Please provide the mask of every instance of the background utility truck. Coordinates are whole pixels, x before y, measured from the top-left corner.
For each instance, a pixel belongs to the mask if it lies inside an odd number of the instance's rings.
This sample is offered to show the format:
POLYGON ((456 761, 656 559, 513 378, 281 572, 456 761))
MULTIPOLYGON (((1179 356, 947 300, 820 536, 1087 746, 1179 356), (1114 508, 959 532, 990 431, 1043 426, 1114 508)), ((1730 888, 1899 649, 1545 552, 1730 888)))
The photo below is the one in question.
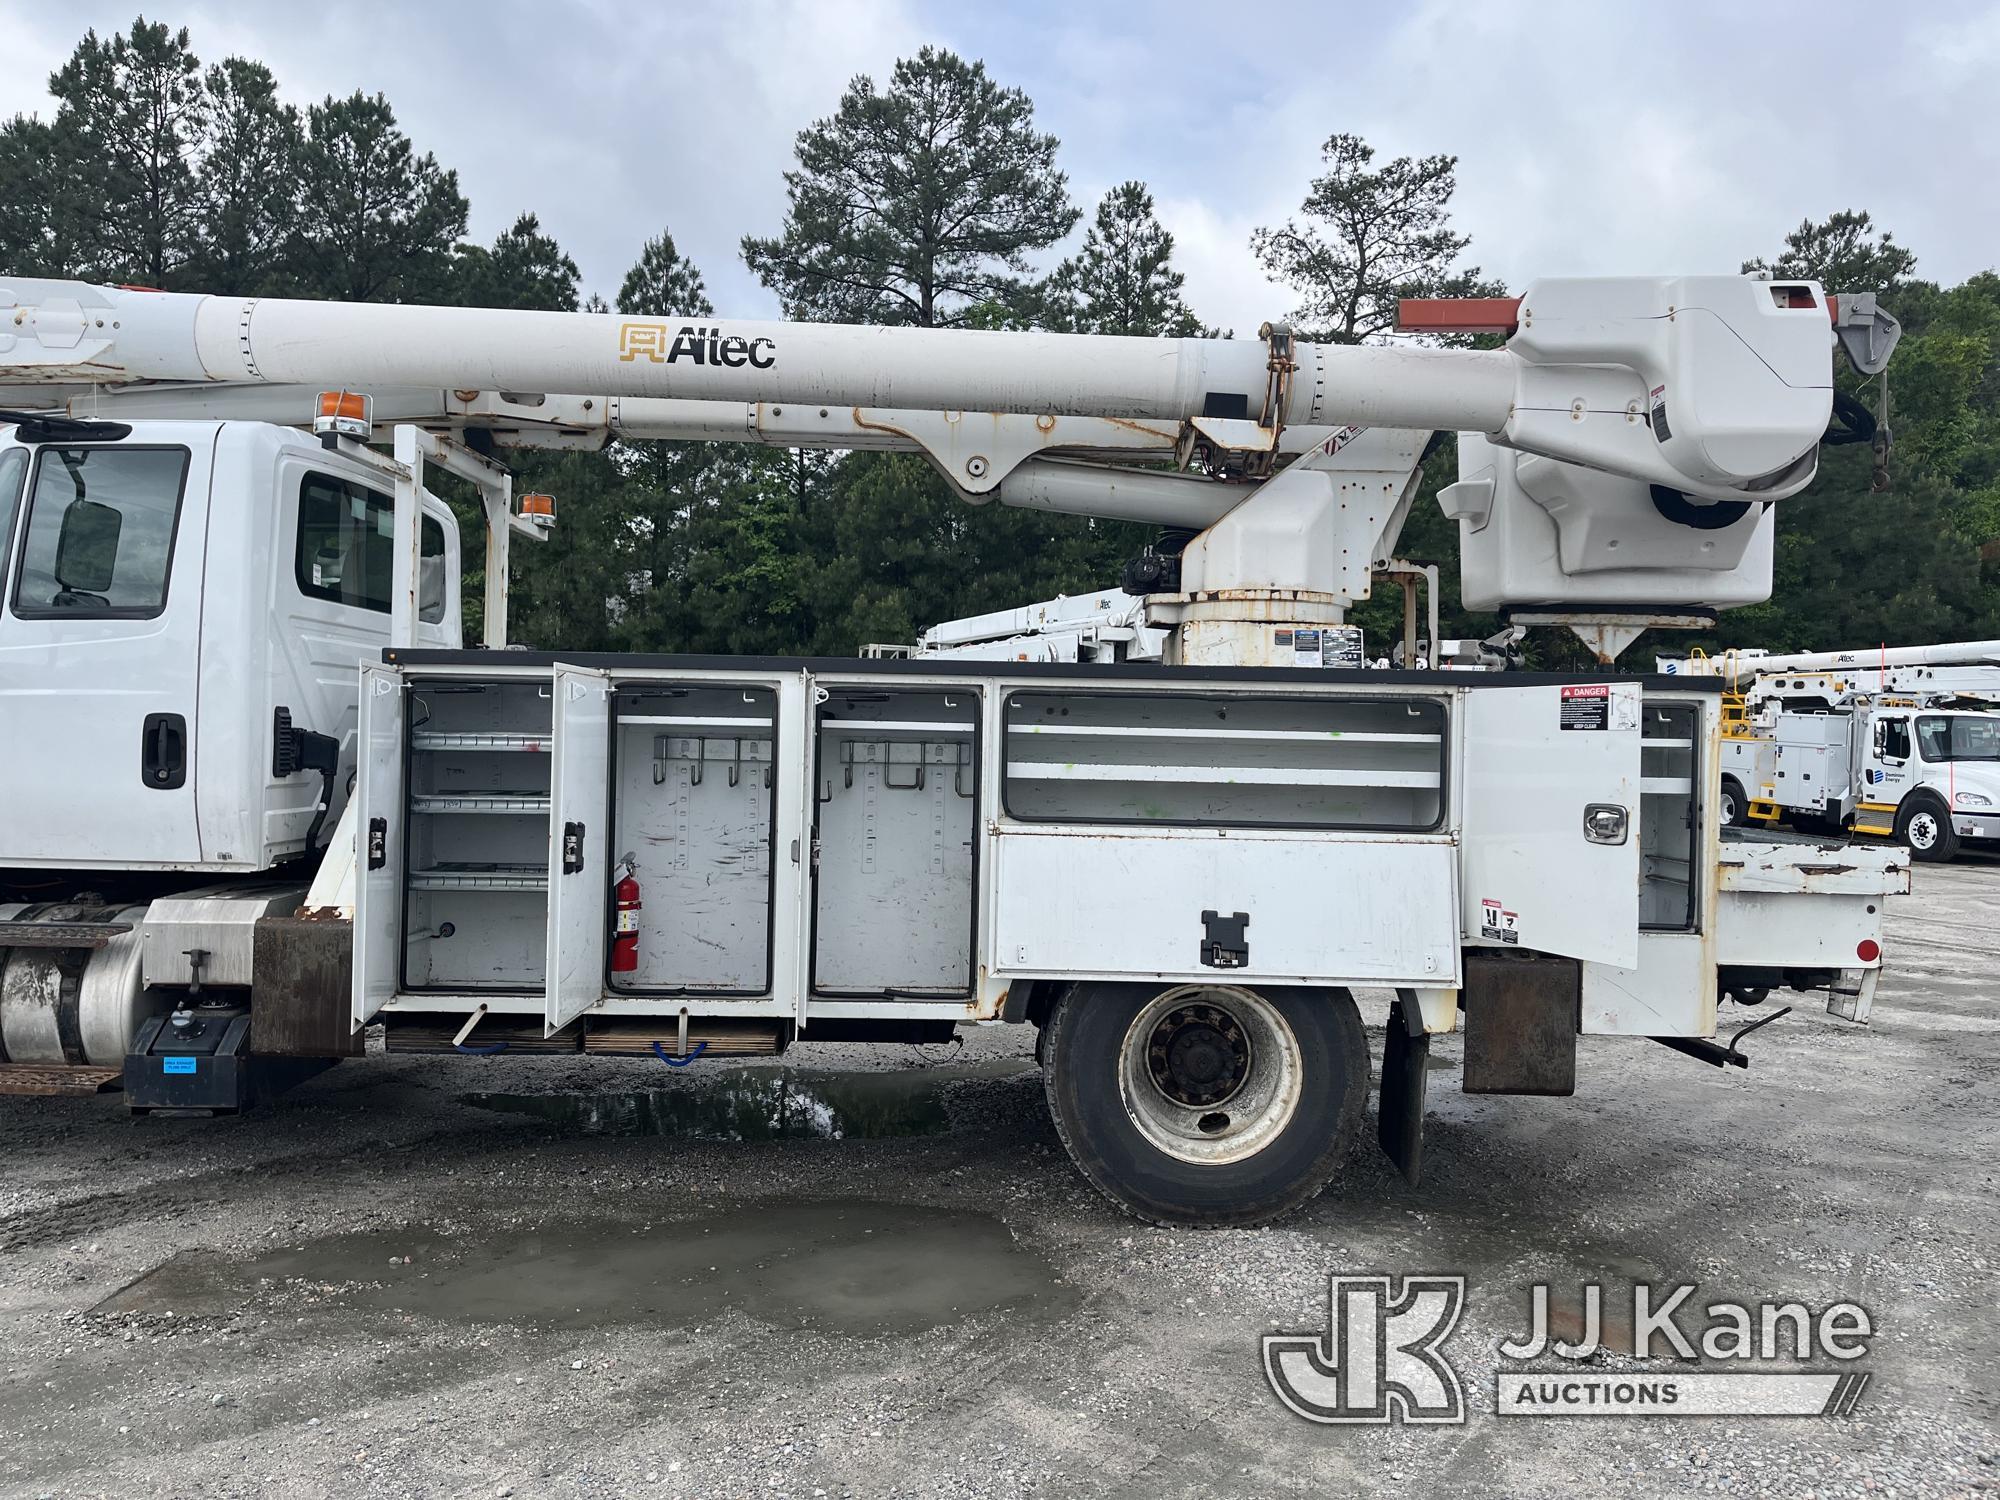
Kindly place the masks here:
POLYGON ((1981 641, 1930 646, 1781 655, 1736 651, 1717 658, 1661 659, 1663 672, 1719 676, 1726 683, 1728 708, 1720 759, 1722 816, 1733 825, 1790 824, 1896 838, 1921 860, 1950 860, 1967 840, 1977 845, 2000 837, 2000 641, 1981 641))
POLYGON ((239 1106, 257 1083, 351 1053, 372 1021, 394 1051, 591 1051, 673 1063, 816 1038, 930 1040, 970 1021, 1036 1024, 1052 1115, 1084 1174, 1132 1211, 1166 1223, 1257 1223, 1313 1195, 1342 1160, 1367 1102, 1369 1063, 1352 987, 1392 988, 1377 1138, 1412 1177, 1419 1165, 1428 1037, 1465 1025, 1469 1091, 1568 1093, 1580 1034, 1654 1039, 1722 1066, 1745 1060, 1715 1039, 1720 998, 1791 984, 1864 1021, 1880 966, 1881 900, 1908 884, 1901 855, 1724 834, 1714 805, 1722 684, 1685 677, 1355 670, 1341 651, 1347 609, 1390 570, 1433 432, 1466 433, 1447 499, 1480 597, 1580 631, 1608 658, 1648 624, 1712 622, 1716 607, 1767 594, 1775 512, 1812 479, 1832 411, 1833 341, 1878 370, 1895 332, 1868 300, 1747 277, 1538 281, 1517 300, 1413 309, 1424 324, 1506 331, 1499 350, 1305 345, 1275 326, 1254 340, 1161 340, 293 302, 0 280, 0 379, 17 390, 0 464, 8 569, 0 604, 0 768, 28 813, 0 833, 3 1074, 25 1088, 120 1076, 135 1108, 239 1106), (1144 626, 1162 632, 1159 663, 558 656, 506 649, 506 547, 549 515, 484 453, 616 436, 922 451, 965 497, 1154 520, 1175 535, 1145 563, 1144 626), (471 480, 485 503, 485 650, 455 641, 457 537, 423 485, 427 467, 471 480))

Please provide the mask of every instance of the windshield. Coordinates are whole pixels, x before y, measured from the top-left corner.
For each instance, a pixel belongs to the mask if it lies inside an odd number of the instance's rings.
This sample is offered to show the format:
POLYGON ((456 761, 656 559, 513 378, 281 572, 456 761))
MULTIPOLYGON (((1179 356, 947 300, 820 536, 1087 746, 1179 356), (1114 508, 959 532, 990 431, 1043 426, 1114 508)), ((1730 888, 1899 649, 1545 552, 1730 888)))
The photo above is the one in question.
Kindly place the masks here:
POLYGON ((1918 734, 1923 758, 1928 761, 2000 761, 2000 716, 1956 715, 1952 716, 1928 716, 1918 719, 1918 734))

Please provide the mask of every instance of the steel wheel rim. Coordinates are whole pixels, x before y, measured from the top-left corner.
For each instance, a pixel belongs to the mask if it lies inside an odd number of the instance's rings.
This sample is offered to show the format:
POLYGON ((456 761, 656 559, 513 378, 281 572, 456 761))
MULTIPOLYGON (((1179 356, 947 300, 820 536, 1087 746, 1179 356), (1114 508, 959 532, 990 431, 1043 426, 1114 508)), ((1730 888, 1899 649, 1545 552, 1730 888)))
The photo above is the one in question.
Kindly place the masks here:
POLYGON ((1732 793, 1726 789, 1721 793, 1721 809, 1722 821, 1726 824, 1731 825, 1735 824, 1737 817, 1736 799, 1732 793))
POLYGON ((1907 827, 1907 835, 1913 848, 1928 850, 1935 845, 1939 836, 1939 829, 1934 815, 1927 811, 1922 811, 1913 815, 1907 827))
POLYGON ((1270 1001, 1253 990, 1230 986, 1187 985, 1164 991, 1143 1007, 1128 1027, 1119 1054, 1119 1089, 1127 1116, 1150 1145, 1176 1160, 1195 1165, 1221 1165, 1253 1157, 1280 1136, 1296 1114, 1302 1090, 1303 1068, 1300 1045, 1289 1023, 1270 1001), (1210 1017, 1221 1016, 1227 1024, 1217 1026, 1210 1017))

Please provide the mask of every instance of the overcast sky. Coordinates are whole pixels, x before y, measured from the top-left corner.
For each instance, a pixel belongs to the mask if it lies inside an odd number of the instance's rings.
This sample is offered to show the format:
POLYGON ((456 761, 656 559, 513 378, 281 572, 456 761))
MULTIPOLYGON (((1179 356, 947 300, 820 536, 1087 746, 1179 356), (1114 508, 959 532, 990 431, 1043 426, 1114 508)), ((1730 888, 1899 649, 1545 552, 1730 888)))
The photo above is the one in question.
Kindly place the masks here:
MULTIPOLYGON (((1029 92, 1085 214, 1109 185, 1138 176, 1154 190, 1200 317, 1245 331, 1289 309, 1286 293, 1264 282, 1247 247, 1251 230, 1296 210, 1329 133, 1358 132, 1383 155, 1457 153, 1457 225, 1475 239, 1470 258, 1517 288, 1535 275, 1734 271, 1745 256, 1775 252, 1786 229, 1844 207, 1865 208, 1920 256, 1919 274, 1953 282, 2000 260, 2000 6, 1818 4, 1805 10, 1731 4, 1536 3, 1508 0, 1390 6, 1030 3, 926 4, 916 0, 737 0, 733 3, 398 3, 364 0, 312 6, 184 2, 148 7, 150 18, 186 25, 204 62, 237 53, 266 61, 293 103, 360 90, 385 92, 415 144, 458 172, 480 240, 532 209, 581 267, 585 289, 611 296, 645 238, 665 226, 700 267, 723 314, 771 316, 776 302, 741 266, 738 238, 779 228, 794 133, 832 108, 855 73, 885 79, 894 60, 929 42, 984 60, 997 80, 1029 92)), ((133 3, 6 4, 0 112, 52 112, 44 83, 89 25, 107 34, 130 23, 133 3)))

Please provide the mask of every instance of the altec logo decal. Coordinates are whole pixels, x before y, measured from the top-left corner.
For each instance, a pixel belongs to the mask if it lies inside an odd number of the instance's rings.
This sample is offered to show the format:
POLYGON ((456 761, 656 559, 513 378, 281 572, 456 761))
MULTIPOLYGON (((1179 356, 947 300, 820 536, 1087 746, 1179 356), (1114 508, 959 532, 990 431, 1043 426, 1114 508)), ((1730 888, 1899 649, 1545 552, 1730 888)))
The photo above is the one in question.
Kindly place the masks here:
POLYGON ((625 322, 619 328, 619 358, 621 362, 674 363, 684 361, 700 366, 769 369, 775 362, 775 341, 767 336, 749 339, 704 325, 683 325, 672 333, 665 323, 625 322))

